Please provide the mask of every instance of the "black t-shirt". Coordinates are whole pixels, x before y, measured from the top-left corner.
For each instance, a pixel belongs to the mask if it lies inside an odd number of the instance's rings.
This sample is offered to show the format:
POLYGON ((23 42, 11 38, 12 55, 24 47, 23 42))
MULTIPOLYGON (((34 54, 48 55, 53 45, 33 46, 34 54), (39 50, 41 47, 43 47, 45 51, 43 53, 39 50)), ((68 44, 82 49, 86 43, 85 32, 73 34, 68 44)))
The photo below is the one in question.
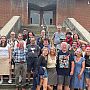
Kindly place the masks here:
POLYGON ((64 53, 60 50, 58 53, 57 60, 57 66, 56 64, 57 70, 57 74, 60 75, 69 76, 70 75, 71 67, 71 62, 74 61, 74 56, 72 55, 68 52, 64 53), (67 59, 65 58, 68 57, 67 59))
POLYGON ((85 55, 85 67, 90 67, 90 55, 85 55))

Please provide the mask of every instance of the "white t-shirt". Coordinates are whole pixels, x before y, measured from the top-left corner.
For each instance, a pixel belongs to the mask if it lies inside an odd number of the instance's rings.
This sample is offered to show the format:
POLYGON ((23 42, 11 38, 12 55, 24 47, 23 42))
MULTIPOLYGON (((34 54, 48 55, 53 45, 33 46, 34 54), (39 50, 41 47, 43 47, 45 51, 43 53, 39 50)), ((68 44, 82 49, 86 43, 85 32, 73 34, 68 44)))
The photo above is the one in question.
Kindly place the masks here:
POLYGON ((8 50, 10 47, 10 45, 8 43, 6 47, 0 47, 0 57, 5 57, 5 58, 9 57, 9 53, 8 50))
MULTIPOLYGON (((14 48, 15 50, 17 47, 18 42, 16 40, 14 48)), ((24 48, 26 48, 26 43, 23 39, 24 44, 24 48)))

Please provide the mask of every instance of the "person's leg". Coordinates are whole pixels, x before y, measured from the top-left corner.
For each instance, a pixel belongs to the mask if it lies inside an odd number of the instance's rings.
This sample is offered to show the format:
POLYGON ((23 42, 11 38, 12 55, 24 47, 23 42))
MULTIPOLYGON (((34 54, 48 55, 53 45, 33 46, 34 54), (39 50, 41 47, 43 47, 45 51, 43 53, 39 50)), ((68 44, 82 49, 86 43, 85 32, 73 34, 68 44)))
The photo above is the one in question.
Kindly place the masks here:
POLYGON ((36 90, 37 84, 37 67, 38 59, 36 58, 32 58, 33 63, 32 61, 33 65, 33 85, 32 90, 36 90))
POLYGON ((8 83, 12 83, 12 71, 11 62, 10 64, 10 73, 8 83))
POLYGON ((86 68, 85 71, 85 80, 86 86, 86 90, 90 90, 90 69, 86 68))
POLYGON ((68 85, 65 85, 64 90, 70 90, 70 89, 68 85))
POLYGON ((32 90, 36 90, 37 84, 37 80, 35 74, 33 77, 33 83, 32 90))
POLYGON ((33 62, 32 58, 28 58, 27 61, 27 68, 28 78, 28 82, 30 82, 31 73, 32 65, 33 67, 33 62))
POLYGON ((58 83, 57 90, 63 90, 63 88, 64 76, 60 75, 58 75, 57 80, 57 85, 58 83))
POLYGON ((0 84, 4 83, 3 82, 3 75, 0 75, 1 81, 0 79, 0 84))
POLYGON ((25 88, 26 82, 26 78, 27 68, 27 64, 25 63, 23 64, 22 65, 22 72, 21 70, 22 74, 21 72, 22 82, 22 88, 25 88))
POLYGON ((49 85, 47 86, 48 90, 53 90, 53 85, 49 85))
POLYGON ((18 63, 19 64, 15 63, 15 83, 17 88, 19 85, 19 77, 21 69, 20 67, 22 66, 18 63))
POLYGON ((43 78, 43 90, 47 90, 47 86, 48 78, 46 77, 47 78, 43 78))
POLYGON ((62 89, 63 85, 61 84, 60 84, 57 86, 57 90, 63 90, 63 87, 62 89))
POLYGON ((64 83, 65 87, 64 85, 64 90, 70 90, 69 85, 70 87, 70 77, 69 76, 65 76, 64 79, 64 83))
POLYGON ((44 79, 40 78, 39 82, 38 82, 36 90, 41 90, 42 84, 43 84, 43 80, 44 79))
POLYGON ((90 79, 88 78, 86 78, 86 80, 87 90, 90 90, 90 79))

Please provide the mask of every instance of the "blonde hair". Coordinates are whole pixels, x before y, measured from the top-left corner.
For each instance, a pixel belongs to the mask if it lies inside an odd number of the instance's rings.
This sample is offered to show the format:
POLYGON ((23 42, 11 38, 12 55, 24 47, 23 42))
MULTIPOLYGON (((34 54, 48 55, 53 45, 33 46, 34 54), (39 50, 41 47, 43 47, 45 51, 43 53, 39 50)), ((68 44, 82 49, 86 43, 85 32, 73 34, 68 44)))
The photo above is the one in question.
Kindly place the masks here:
POLYGON ((56 54, 56 49, 53 45, 50 49, 49 55, 50 53, 51 55, 51 49, 54 49, 55 50, 54 57, 56 54))

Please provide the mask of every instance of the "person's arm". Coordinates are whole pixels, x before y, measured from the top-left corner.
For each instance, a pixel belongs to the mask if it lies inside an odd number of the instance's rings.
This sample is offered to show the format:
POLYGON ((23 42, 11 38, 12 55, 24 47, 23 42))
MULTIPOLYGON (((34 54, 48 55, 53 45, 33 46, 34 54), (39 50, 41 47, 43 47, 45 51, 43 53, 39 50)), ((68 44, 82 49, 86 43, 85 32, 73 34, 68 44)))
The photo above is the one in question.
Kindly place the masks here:
POLYGON ((71 77, 74 73, 74 69, 75 65, 74 58, 73 54, 70 54, 71 65, 71 69, 70 73, 71 77))
POLYGON ((11 49, 9 46, 8 50, 9 54, 9 62, 11 62, 11 52, 12 54, 11 49))
POLYGON ((73 60, 71 63, 71 70, 70 75, 73 75, 74 73, 74 69, 75 65, 73 60))
POLYGON ((78 41, 82 44, 86 44, 87 46, 88 42, 81 40, 78 41))
POLYGON ((37 46, 37 51, 38 57, 40 54, 40 48, 41 47, 37 46))
POLYGON ((78 76, 79 79, 83 78, 82 77, 82 73, 84 72, 85 66, 85 61, 82 62, 82 67, 80 72, 78 76))
POLYGON ((55 33, 54 33, 51 39, 51 44, 54 45, 54 43, 55 33))
POLYGON ((15 61, 16 53, 16 49, 14 49, 13 53, 13 57, 15 61))

